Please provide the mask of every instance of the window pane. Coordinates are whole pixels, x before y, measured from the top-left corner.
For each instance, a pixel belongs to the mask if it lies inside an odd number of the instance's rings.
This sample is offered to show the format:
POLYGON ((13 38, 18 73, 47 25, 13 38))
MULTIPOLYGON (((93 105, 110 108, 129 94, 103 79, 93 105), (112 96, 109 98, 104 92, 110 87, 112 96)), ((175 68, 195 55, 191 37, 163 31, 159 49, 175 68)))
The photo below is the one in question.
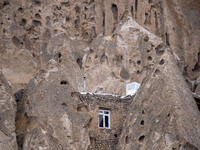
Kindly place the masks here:
POLYGON ((108 129, 109 125, 109 120, 108 116, 105 116, 105 127, 107 127, 108 129))
POLYGON ((108 111, 104 111, 104 114, 109 114, 109 112, 108 111))
POLYGON ((99 111, 99 113, 103 113, 103 111, 99 111))
POLYGON ((99 127, 103 127, 103 115, 99 115, 99 127))

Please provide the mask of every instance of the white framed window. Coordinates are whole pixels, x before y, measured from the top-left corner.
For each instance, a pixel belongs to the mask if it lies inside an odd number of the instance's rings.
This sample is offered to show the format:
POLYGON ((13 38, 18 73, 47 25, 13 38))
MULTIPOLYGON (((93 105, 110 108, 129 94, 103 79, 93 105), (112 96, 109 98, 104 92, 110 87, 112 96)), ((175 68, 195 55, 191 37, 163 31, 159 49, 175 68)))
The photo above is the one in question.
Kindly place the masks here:
POLYGON ((110 112, 107 110, 99 110, 99 116, 98 127, 101 128, 105 128, 109 129, 110 127, 110 112))

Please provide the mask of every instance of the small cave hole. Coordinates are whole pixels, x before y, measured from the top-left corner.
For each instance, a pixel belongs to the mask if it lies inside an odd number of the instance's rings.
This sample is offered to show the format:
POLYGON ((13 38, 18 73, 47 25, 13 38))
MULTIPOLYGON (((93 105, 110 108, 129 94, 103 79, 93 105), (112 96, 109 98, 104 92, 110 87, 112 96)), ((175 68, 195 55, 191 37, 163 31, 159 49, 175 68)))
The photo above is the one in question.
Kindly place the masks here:
POLYGON ((62 55, 59 51, 58 56, 60 59, 62 56, 62 55))
POLYGON ((133 11, 133 6, 131 6, 131 12, 132 18, 134 16, 133 11))
POLYGON ((160 70, 158 69, 156 69, 153 75, 154 77, 160 73, 160 70))
POLYGON ((141 63, 140 59, 139 61, 138 59, 137 64, 140 65, 141 63))
POLYGON ((140 74, 140 71, 138 69, 137 74, 140 74))
POLYGON ((117 5, 113 4, 112 5, 111 10, 112 10, 114 22, 113 23, 113 32, 116 28, 116 27, 118 20, 118 9, 117 5))
POLYGON ((27 22, 28 21, 24 18, 23 17, 20 23, 20 26, 25 26, 27 22))
POLYGON ((143 40, 146 42, 150 39, 149 38, 148 36, 145 36, 143 40))
POLYGON ((60 104, 63 106, 66 106, 67 108, 67 104, 65 103, 60 104))
POLYGON ((163 59, 158 63, 161 65, 165 64, 164 63, 164 59, 163 59))
POLYGON ((112 11, 114 20, 117 21, 118 19, 118 10, 117 5, 113 4, 112 5, 111 9, 112 11))
POLYGON ((76 61, 78 65, 80 68, 81 70, 82 66, 82 58, 78 58, 76 61))
POLYGON ((116 134, 114 134, 114 137, 117 138, 119 136, 116 134))
POLYGON ((170 117, 170 113, 166 116, 169 117, 170 117))
POLYGON ((42 23, 41 22, 37 20, 33 20, 32 22, 34 26, 38 27, 42 25, 42 23))
POLYGON ((66 19, 67 22, 70 22, 71 18, 67 16, 66 19))
POLYGON ((41 19, 41 18, 40 14, 36 13, 38 14, 35 14, 36 19, 41 19))
POLYGON ((125 139, 126 144, 129 144, 130 140, 129 136, 126 136, 125 139))
POLYGON ((62 61, 62 55, 59 51, 58 56, 58 60, 60 64, 62 61))
POLYGON ((144 126, 142 125, 144 125, 144 120, 141 120, 140 125, 144 126))
POLYGON ((150 50, 147 50, 147 53, 150 53, 150 50))
POLYGON ((17 143, 18 147, 18 149, 22 149, 23 148, 24 138, 25 135, 24 134, 20 134, 16 136, 17 143))
POLYGON ((65 85, 69 83, 65 80, 63 80, 59 83, 62 85, 65 85))
POLYGON ((145 112, 146 111, 142 110, 142 114, 145 114, 145 112))
POLYGON ((19 10, 18 11, 21 13, 25 12, 23 11, 25 10, 21 7, 17 9, 19 10))
POLYGON ((145 138, 145 136, 143 135, 139 138, 139 142, 143 142, 145 138))
POLYGON ((150 55, 148 58, 148 61, 152 61, 152 57, 150 55))

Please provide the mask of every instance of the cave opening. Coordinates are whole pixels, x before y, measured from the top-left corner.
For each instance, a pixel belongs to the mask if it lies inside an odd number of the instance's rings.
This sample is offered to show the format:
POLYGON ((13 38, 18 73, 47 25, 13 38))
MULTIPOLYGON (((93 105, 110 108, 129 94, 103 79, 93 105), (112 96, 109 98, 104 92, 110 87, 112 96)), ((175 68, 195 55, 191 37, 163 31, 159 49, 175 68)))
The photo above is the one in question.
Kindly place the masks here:
POLYGON ((118 20, 118 10, 117 5, 113 4, 112 5, 111 9, 112 11, 114 20, 113 31, 117 28, 116 27, 118 20))

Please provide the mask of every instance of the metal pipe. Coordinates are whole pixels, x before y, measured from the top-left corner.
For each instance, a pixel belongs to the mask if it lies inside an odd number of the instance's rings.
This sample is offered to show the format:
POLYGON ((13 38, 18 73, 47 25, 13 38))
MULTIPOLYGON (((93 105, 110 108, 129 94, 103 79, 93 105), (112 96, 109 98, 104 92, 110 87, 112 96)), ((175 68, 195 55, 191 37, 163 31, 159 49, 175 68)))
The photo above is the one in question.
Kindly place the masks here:
POLYGON ((86 92, 86 77, 83 77, 84 81, 84 92, 86 92))

